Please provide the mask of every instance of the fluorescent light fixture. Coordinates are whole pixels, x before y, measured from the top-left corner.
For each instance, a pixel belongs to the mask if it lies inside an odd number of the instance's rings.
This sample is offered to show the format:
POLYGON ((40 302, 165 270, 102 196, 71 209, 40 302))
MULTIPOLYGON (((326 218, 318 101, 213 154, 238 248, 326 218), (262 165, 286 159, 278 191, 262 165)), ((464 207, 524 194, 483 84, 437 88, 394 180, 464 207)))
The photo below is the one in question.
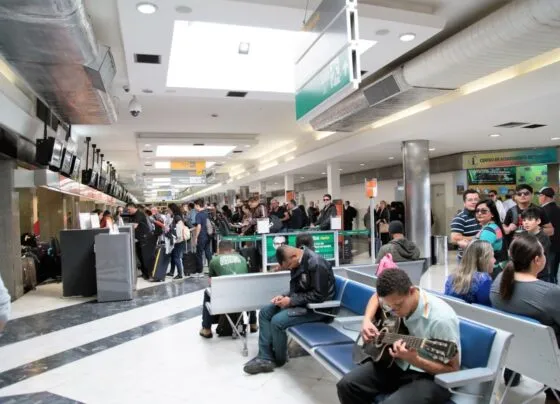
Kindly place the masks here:
POLYGON ((437 149, 435 148, 429 148, 429 151, 434 151, 437 149))
POLYGON ((496 137, 500 137, 502 135, 498 133, 493 133, 489 135, 489 137, 496 138, 496 137))
POLYGON ((343 169, 341 168, 337 169, 340 171, 343 171, 343 169))
POLYGON ((248 55, 249 53, 250 47, 250 43, 248 42, 240 42, 238 50, 238 53, 244 55, 248 55))
POLYGON ((306 177, 302 176, 299 178, 303 179, 306 177))
POLYGON ((360 163, 360 166, 363 166, 361 167, 365 166, 365 163, 360 163))
POLYGON ((392 156, 391 156, 387 158, 390 160, 394 160, 396 158, 392 156))
POLYGON ((192 158, 213 157, 224 157, 236 148, 236 146, 213 145, 209 146, 178 145, 177 145, 158 145, 156 151, 156 157, 188 157, 192 158))
POLYGON ((138 3, 136 7, 139 12, 143 14, 152 14, 156 12, 158 8, 155 4, 147 2, 140 2, 142 3, 138 3))
POLYGON ((277 166, 279 164, 278 161, 273 161, 258 167, 258 171, 264 171, 270 168, 277 166))
POLYGON ((552 136, 551 141, 555 141, 560 140, 560 137, 553 137, 552 136))
POLYGON ((252 146, 248 144, 247 145, 246 143, 245 148, 249 148, 252 146))
POLYGON ((155 166, 156 169, 170 169, 171 167, 171 162, 169 161, 156 161, 154 166, 155 166))
POLYGON ((202 89, 252 91, 295 94, 295 60, 303 37, 311 35, 309 32, 282 30, 259 27, 234 25, 207 22, 176 20, 174 26, 166 87, 202 89), (250 57, 240 57, 242 42, 250 46, 250 57))
POLYGON ((323 172, 320 174, 325 175, 326 175, 326 172, 323 172))
POLYGON ((410 33, 400 34, 399 39, 403 42, 408 42, 412 41, 416 38, 416 34, 412 33, 410 33))

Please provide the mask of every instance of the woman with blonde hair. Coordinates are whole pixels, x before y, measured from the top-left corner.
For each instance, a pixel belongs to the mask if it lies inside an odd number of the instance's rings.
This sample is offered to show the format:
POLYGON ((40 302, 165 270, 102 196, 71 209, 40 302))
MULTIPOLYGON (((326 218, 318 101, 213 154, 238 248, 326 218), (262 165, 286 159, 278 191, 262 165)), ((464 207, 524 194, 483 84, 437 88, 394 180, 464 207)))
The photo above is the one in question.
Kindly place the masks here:
POLYGON ((473 240, 467 247, 465 251, 461 262, 456 271, 447 278, 445 286, 445 294, 454 297, 459 298, 468 303, 476 303, 491 306, 490 297, 489 297, 492 284, 492 279, 491 274, 495 263, 494 252, 492 245, 486 241, 478 240, 473 240))

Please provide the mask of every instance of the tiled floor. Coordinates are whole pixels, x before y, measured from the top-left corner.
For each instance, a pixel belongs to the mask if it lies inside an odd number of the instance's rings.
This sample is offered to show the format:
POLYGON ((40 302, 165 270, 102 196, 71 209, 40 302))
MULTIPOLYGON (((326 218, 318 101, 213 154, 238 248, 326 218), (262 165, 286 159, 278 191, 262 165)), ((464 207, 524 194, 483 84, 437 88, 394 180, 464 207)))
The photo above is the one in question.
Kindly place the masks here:
MULTIPOLYGON (((294 358, 284 367, 269 374, 249 376, 242 372, 242 365, 257 352, 257 333, 249 336, 249 358, 242 357, 240 343, 229 338, 202 339, 198 335, 203 288, 207 280, 188 280, 155 285, 139 279, 137 303, 98 304, 87 299, 61 299, 60 285, 45 285, 14 303, 15 320, 0 341, 0 403, 219 403, 228 402, 259 403, 337 404, 335 379, 311 357, 294 358), (39 332, 32 333, 20 332, 29 328, 39 332)), ((441 291, 449 266, 432 266, 422 279, 422 286, 441 291)), ((535 382, 523 377, 521 386, 513 390, 506 403, 520 403, 541 385, 535 382)), ((542 395, 532 403, 543 403, 542 395)), ((454 262, 455 256, 450 254, 449 261, 454 262)))

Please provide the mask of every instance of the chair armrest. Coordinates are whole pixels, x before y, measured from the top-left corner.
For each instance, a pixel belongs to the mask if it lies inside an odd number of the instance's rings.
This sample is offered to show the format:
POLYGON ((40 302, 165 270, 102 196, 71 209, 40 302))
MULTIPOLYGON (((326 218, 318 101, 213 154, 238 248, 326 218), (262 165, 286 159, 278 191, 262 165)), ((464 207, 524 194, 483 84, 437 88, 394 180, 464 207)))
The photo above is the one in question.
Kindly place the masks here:
POLYGON ((211 288, 209 287, 210 288, 206 288, 205 291, 208 296, 211 297, 211 288))
POLYGON ((321 303, 309 303, 307 304, 307 308, 313 310, 317 309, 336 308, 340 307, 341 303, 341 301, 335 300, 329 300, 321 303))
POLYGON ((437 375, 434 380, 439 385, 448 389, 463 386, 468 384, 492 381, 495 377, 495 372, 491 369, 487 367, 476 368, 468 369, 447 373, 437 375))
POLYGON ((340 316, 336 317, 334 321, 338 323, 345 324, 362 323, 364 318, 363 314, 362 316, 340 316))

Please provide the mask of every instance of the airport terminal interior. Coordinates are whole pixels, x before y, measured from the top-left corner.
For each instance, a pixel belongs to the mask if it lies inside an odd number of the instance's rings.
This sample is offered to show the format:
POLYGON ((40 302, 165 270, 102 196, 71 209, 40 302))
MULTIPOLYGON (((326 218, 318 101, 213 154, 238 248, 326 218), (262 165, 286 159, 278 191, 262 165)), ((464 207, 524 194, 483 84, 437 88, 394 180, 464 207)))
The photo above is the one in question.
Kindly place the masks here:
POLYGON ((535 404, 560 402, 560 285, 560 208, 556 205, 560 183, 560 0, 0 0, 0 403, 240 403, 535 404))

